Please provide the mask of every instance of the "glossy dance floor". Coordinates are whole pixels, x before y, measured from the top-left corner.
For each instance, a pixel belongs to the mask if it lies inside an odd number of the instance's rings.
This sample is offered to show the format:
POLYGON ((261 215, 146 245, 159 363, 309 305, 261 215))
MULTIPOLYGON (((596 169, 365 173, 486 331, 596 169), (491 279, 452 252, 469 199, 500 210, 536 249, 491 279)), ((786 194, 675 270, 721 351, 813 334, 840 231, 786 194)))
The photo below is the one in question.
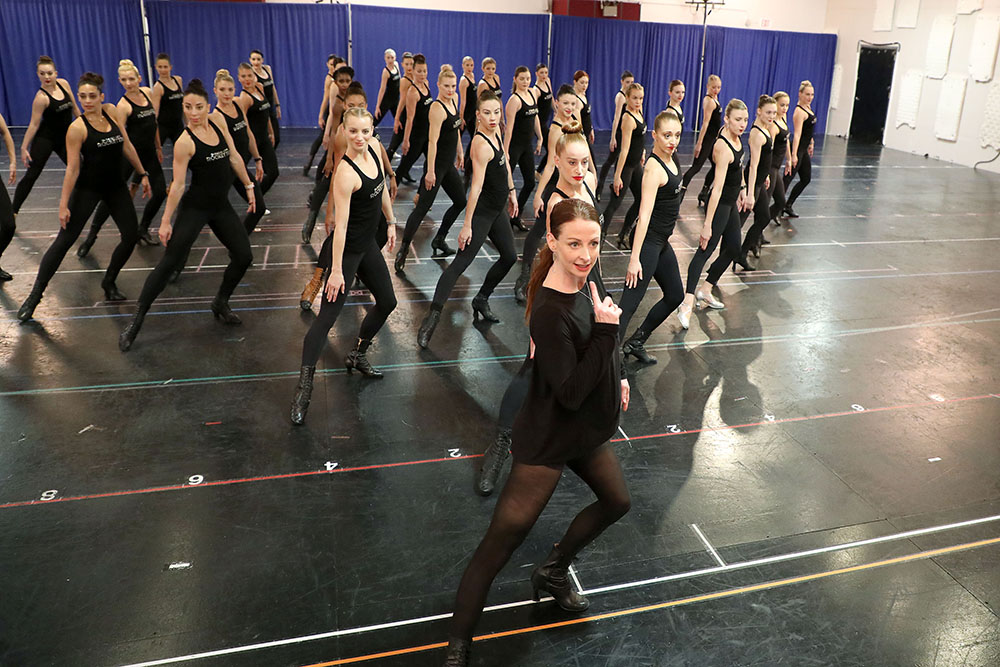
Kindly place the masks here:
MULTIPOLYGON (((231 329, 213 321, 208 307, 228 257, 208 232, 197 241, 189 269, 158 300, 130 354, 115 345, 135 302, 104 304, 98 282, 118 236, 109 224, 87 260, 69 254, 28 326, 13 320, 55 228, 61 170, 46 171, 20 215, 18 235, 1 263, 16 279, 0 287, 0 536, 0 665, 440 665, 454 591, 467 559, 485 530, 494 502, 471 492, 479 455, 492 439, 499 398, 526 350, 527 338, 509 275, 490 302, 503 324, 473 327, 469 303, 489 265, 478 261, 460 281, 428 351, 419 351, 414 338, 444 264, 428 258, 430 238, 448 202, 443 193, 418 237, 405 277, 393 276, 400 304, 370 353, 386 377, 376 382, 346 375, 340 361, 353 342, 367 294, 356 293, 330 337, 306 426, 294 429, 287 419, 304 334, 314 315, 299 310, 298 298, 322 238, 303 248, 298 239, 309 185, 299 166, 314 132, 287 130, 279 155, 285 172, 267 199, 272 212, 253 237, 255 262, 231 302, 245 324, 231 329)), ((758 272, 723 276, 725 310, 698 313, 685 333, 673 315, 649 340, 659 365, 629 368, 634 395, 616 444, 633 494, 633 511, 580 556, 573 571, 593 606, 579 617, 531 600, 527 576, 578 509, 591 501, 588 489, 568 474, 532 534, 497 580, 479 630, 472 664, 485 666, 844 665, 1000 665, 1000 223, 1000 176, 830 138, 816 152, 813 183, 796 205, 801 219, 769 229, 758 272)), ((672 243, 686 268, 702 221, 691 195, 672 243)), ((118 283, 134 299, 162 249, 139 248, 118 283)), ((608 283, 620 290, 627 258, 609 245, 603 259, 608 283)), ((395 207, 400 221, 409 213, 412 189, 403 187, 395 207)), ((659 295, 651 288, 637 318, 659 295)))

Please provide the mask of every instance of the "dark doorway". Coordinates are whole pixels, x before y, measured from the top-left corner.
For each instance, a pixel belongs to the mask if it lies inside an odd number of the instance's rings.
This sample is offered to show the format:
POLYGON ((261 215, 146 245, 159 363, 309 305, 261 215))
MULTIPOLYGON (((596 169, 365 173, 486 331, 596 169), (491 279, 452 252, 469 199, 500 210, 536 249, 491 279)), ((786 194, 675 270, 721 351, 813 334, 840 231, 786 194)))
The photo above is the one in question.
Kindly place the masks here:
POLYGON ((862 45, 860 53, 854 103, 849 135, 851 139, 867 143, 882 143, 886 122, 896 54, 898 49, 898 45, 876 46, 862 45))

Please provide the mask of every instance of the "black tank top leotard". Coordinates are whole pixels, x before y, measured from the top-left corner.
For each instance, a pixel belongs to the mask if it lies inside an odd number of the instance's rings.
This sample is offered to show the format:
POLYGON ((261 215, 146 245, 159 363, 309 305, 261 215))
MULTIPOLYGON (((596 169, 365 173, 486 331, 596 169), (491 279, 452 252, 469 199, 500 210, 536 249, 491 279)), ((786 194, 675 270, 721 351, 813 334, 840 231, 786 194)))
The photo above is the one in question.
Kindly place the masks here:
POLYGON ((229 133, 233 140, 234 147, 244 163, 249 162, 251 158, 249 141, 248 126, 245 116, 240 106, 234 103, 233 105, 236 112, 236 117, 231 117, 220 109, 219 110, 220 114, 224 117, 229 133))
POLYGON ((62 100, 57 100, 43 88, 39 88, 48 98, 48 103, 42 114, 40 124, 37 131, 37 135, 46 137, 59 146, 65 146, 65 135, 74 119, 73 112, 74 103, 72 95, 60 84, 56 83, 57 87, 61 90, 64 96, 62 100))
POLYGON ((109 190, 115 186, 123 184, 122 169, 124 138, 118 125, 108 116, 107 112, 102 111, 103 116, 110 126, 108 131, 102 132, 93 127, 85 116, 81 116, 86 127, 87 135, 81 147, 81 162, 76 186, 81 188, 101 192, 109 190))
POLYGON ((539 120, 543 127, 549 120, 552 113, 553 103, 553 95, 551 87, 551 80, 548 83, 548 89, 542 88, 540 84, 536 83, 536 86, 541 93, 537 101, 538 113, 539 120))
POLYGON ((478 100, 477 89, 475 81, 469 78, 463 74, 462 78, 467 82, 466 95, 466 105, 463 111, 463 116, 467 128, 474 129, 476 122, 476 113, 478 106, 478 100))
POLYGON ((683 130, 684 119, 684 115, 682 110, 678 107, 673 107, 668 102, 666 109, 673 111, 677 115, 679 119, 683 130))
POLYGON ((163 93, 160 100, 158 117, 158 122, 161 127, 165 127, 172 128, 183 124, 183 113, 182 109, 183 91, 177 78, 171 75, 171 80, 175 83, 176 89, 169 88, 159 80, 155 83, 161 86, 163 93))
POLYGON ((398 64, 395 72, 390 71, 387 66, 384 69, 389 75, 386 83, 386 87, 383 99, 383 103, 394 109, 398 105, 399 97, 400 74, 398 64))
POLYGON ((482 189, 477 204, 477 209, 480 204, 488 211, 499 211, 505 206, 508 198, 508 184, 505 154, 501 147, 495 146, 486 135, 478 131, 475 135, 481 137, 490 147, 493 151, 493 156, 486 166, 482 189))
POLYGON ((817 120, 816 114, 798 104, 797 107, 807 113, 807 118, 803 121, 798 153, 802 154, 806 151, 814 136, 815 127, 817 120))
POLYGON ((531 140, 534 135, 535 121, 538 116, 538 106, 533 94, 529 89, 528 94, 531 99, 530 105, 519 93, 514 93, 522 103, 515 115, 513 126, 511 130, 511 145, 517 147, 530 146, 531 140))
POLYGON ((262 88, 263 93, 266 99, 271 105, 269 109, 274 107, 275 102, 274 87, 274 81, 273 77, 267 74, 267 70, 262 66, 262 70, 260 74, 254 72, 262 88))
POLYGON ((774 138, 772 152, 772 164, 776 165, 780 165, 786 154, 787 150, 787 143, 789 132, 787 124, 783 125, 777 120, 774 121, 779 130, 778 134, 774 138))
MULTIPOLYGON (((754 187, 755 191, 762 186, 769 174, 772 158, 772 152, 773 148, 771 136, 767 131, 756 125, 751 126, 751 133, 755 128, 765 136, 765 142, 760 148, 758 165, 754 187)), ((749 185, 749 176, 750 162, 748 159, 745 171, 745 177, 749 185)))
POLYGON ((733 153, 733 161, 728 165, 723 188, 720 199, 720 205, 734 205, 738 198, 742 185, 742 173, 743 165, 744 147, 742 143, 739 150, 735 149, 726 137, 720 135, 718 139, 724 142, 733 153))
POLYGON ((354 169, 361 181, 361 186, 351 196, 344 251, 354 253, 365 252, 374 240, 379 223, 382 203, 382 194, 385 184, 380 158, 369 144, 368 151, 376 165, 376 173, 373 178, 365 174, 349 156, 345 155, 343 161, 354 169))
POLYGON ((646 127, 644 120, 640 120, 630 111, 626 109, 623 114, 628 114, 634 121, 636 126, 632 131, 629 151, 624 162, 625 166, 635 166, 641 161, 642 153, 644 146, 644 142, 646 127))
POLYGON ((481 79, 481 82, 485 83, 488 88, 494 92, 497 96, 502 98, 502 89, 498 77, 495 77, 497 82, 495 86, 484 79, 486 78, 481 79))
POLYGON ((124 98, 130 106, 130 112, 126 120, 125 127, 131 142, 140 156, 155 153, 156 147, 155 142, 158 125, 155 112, 152 103, 146 94, 140 89, 140 93, 146 101, 146 105, 137 105, 125 95, 124 98))
POLYGON ((413 126, 411 133, 410 142, 411 146, 417 145, 427 140, 429 133, 429 109, 434 100, 430 94, 429 83, 426 94, 418 85, 414 84, 414 87, 418 94, 418 98, 414 115, 412 120, 413 126))
POLYGON ((708 125, 706 131, 706 139, 713 142, 718 136, 721 129, 721 120, 722 116, 721 109, 721 105, 717 100, 713 99, 711 100, 716 104, 715 109, 711 112, 708 125))
MULTIPOLYGON (((556 186, 552 186, 544 197, 544 204, 541 215, 545 217, 552 194, 558 194, 564 199, 571 199, 575 198, 565 193, 556 186)), ((594 193, 585 180, 583 184, 590 198, 590 204, 597 208, 598 202, 594 193)), ((598 211, 599 215, 599 223, 602 229, 604 228, 604 216, 602 212, 598 211)))
POLYGON ((246 118, 250 128, 258 144, 265 142, 270 142, 270 136, 268 132, 269 126, 271 103, 265 98, 257 98, 253 93, 248 90, 247 92, 250 96, 252 100, 252 104, 246 112, 246 118))
POLYGON ((438 174, 442 174, 455 160, 459 137, 459 130, 461 123, 461 118, 458 113, 457 104, 454 112, 442 100, 433 100, 444 109, 446 115, 441 124, 436 153, 435 169, 438 174))
MULTIPOLYGON (((621 127, 622 122, 626 109, 624 105, 623 105, 621 114, 619 114, 619 118, 617 126, 613 129, 615 129, 614 137, 617 145, 620 146, 622 138, 621 127)), ((620 90, 616 92, 615 98, 615 102, 617 105, 617 96, 621 95, 625 97, 624 93, 620 90)))
POLYGON ((224 205, 228 205, 228 193, 233 181, 233 173, 230 163, 230 152, 221 132, 210 119, 208 123, 216 135, 218 142, 212 145, 207 144, 200 140, 189 127, 185 130, 195 143, 195 153, 191 158, 188 166, 191 173, 191 185, 182 197, 182 204, 204 210, 212 210, 224 205))
POLYGON ((658 188, 651 213, 648 229, 648 234, 656 235, 667 239, 673 232, 678 215, 682 197, 682 175, 678 169, 676 174, 671 172, 660 157, 654 153, 650 156, 659 163, 667 175, 667 182, 658 188))
POLYGON ((589 102, 590 101, 584 102, 584 99, 574 92, 574 94, 581 103, 583 105, 580 111, 580 120, 583 127, 585 138, 589 141, 589 136, 593 128, 591 113, 591 106, 589 102))

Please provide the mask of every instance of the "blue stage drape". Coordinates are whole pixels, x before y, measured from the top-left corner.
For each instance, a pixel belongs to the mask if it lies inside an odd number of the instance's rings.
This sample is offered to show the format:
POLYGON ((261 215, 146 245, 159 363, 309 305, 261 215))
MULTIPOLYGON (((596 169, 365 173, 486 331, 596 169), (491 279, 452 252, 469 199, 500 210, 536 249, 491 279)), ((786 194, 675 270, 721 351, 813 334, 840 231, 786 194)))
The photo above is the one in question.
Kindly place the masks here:
POLYGON ((818 115, 816 134, 825 134, 837 45, 837 36, 832 34, 818 34, 787 32, 775 32, 776 50, 770 83, 772 87, 771 93, 782 89, 790 94, 792 110, 796 102, 798 87, 801 81, 808 80, 812 82, 815 92, 812 108, 818 115))
POLYGON ((146 4, 149 23, 152 56, 161 51, 170 54, 175 73, 187 80, 200 77, 210 91, 217 69, 226 68, 237 78, 237 66, 248 59, 251 50, 258 49, 264 53, 264 62, 272 67, 281 105, 283 126, 315 126, 322 96, 327 56, 331 53, 347 53, 347 8, 340 5, 316 5, 272 3, 246 4, 149 0, 146 4))
POLYGON ((669 99, 669 84, 675 78, 685 83, 686 96, 682 104, 686 130, 692 130, 698 102, 697 83, 702 36, 701 27, 651 23, 643 24, 646 30, 643 52, 647 60, 645 79, 639 80, 645 87, 645 106, 652 120, 654 113, 664 109, 669 99))
POLYGON ((145 68, 139 3, 131 0, 3 0, 0 4, 0 65, 3 69, 2 83, 3 89, 1 110, 10 125, 27 125, 30 119, 32 100, 39 86, 36 71, 37 56, 44 54, 53 57, 60 76, 70 82, 74 95, 77 80, 84 71, 95 71, 106 78, 105 92, 108 102, 116 102, 122 92, 116 78, 119 59, 128 58, 134 61, 142 72, 145 68))
POLYGON ((386 8, 372 6, 352 5, 353 59, 357 79, 362 83, 369 97, 369 106, 373 110, 379 89, 385 49, 394 48, 399 61, 404 52, 423 53, 427 59, 432 96, 437 94, 436 81, 442 63, 450 63, 459 77, 462 73, 461 59, 468 54, 476 61, 475 75, 477 82, 481 76, 480 64, 483 58, 492 56, 497 62, 497 70, 505 96, 511 91, 514 69, 522 65, 529 68, 533 77, 536 64, 544 60, 547 39, 548 15, 506 15, 483 13, 386 8))

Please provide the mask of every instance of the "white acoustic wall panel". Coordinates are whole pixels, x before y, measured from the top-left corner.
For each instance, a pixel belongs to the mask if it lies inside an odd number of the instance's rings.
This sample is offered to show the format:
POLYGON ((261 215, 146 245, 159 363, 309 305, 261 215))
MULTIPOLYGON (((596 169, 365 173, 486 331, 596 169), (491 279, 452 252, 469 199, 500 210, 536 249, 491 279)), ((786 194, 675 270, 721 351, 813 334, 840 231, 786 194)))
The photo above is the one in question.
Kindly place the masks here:
POLYGON ((895 5, 895 0, 876 0, 873 27, 873 31, 891 31, 893 28, 893 16, 895 5))
POLYGON ((981 14, 976 17, 970 46, 969 67, 969 73, 976 82, 987 82, 992 80, 996 61, 998 46, 1000 42, 1000 14, 981 14))
POLYGON ((917 27, 920 3, 920 0, 897 0, 897 4, 895 12, 896 28, 907 28, 911 29, 917 27))
POLYGON ((980 140, 983 147, 991 146, 1000 151, 1000 81, 994 81, 990 87, 986 101, 983 120, 980 130, 980 140))
POLYGON ((903 125, 908 125, 915 129, 917 125, 917 116, 920 100, 924 75, 923 71, 915 69, 910 69, 903 76, 900 84, 895 123, 897 128, 903 125))
POLYGON ((955 15, 940 15, 934 19, 928 39, 925 66, 927 78, 942 79, 947 72, 954 32, 955 20, 955 15))
POLYGON ((957 141, 960 121, 962 112, 968 79, 967 75, 950 73, 943 79, 937 110, 935 124, 935 136, 939 139, 950 141, 957 141))
POLYGON ((957 0, 957 14, 970 14, 982 9, 984 5, 984 0, 957 0))
POLYGON ((843 68, 841 64, 836 64, 833 69, 831 86, 830 109, 839 109, 839 100, 841 92, 843 68))

